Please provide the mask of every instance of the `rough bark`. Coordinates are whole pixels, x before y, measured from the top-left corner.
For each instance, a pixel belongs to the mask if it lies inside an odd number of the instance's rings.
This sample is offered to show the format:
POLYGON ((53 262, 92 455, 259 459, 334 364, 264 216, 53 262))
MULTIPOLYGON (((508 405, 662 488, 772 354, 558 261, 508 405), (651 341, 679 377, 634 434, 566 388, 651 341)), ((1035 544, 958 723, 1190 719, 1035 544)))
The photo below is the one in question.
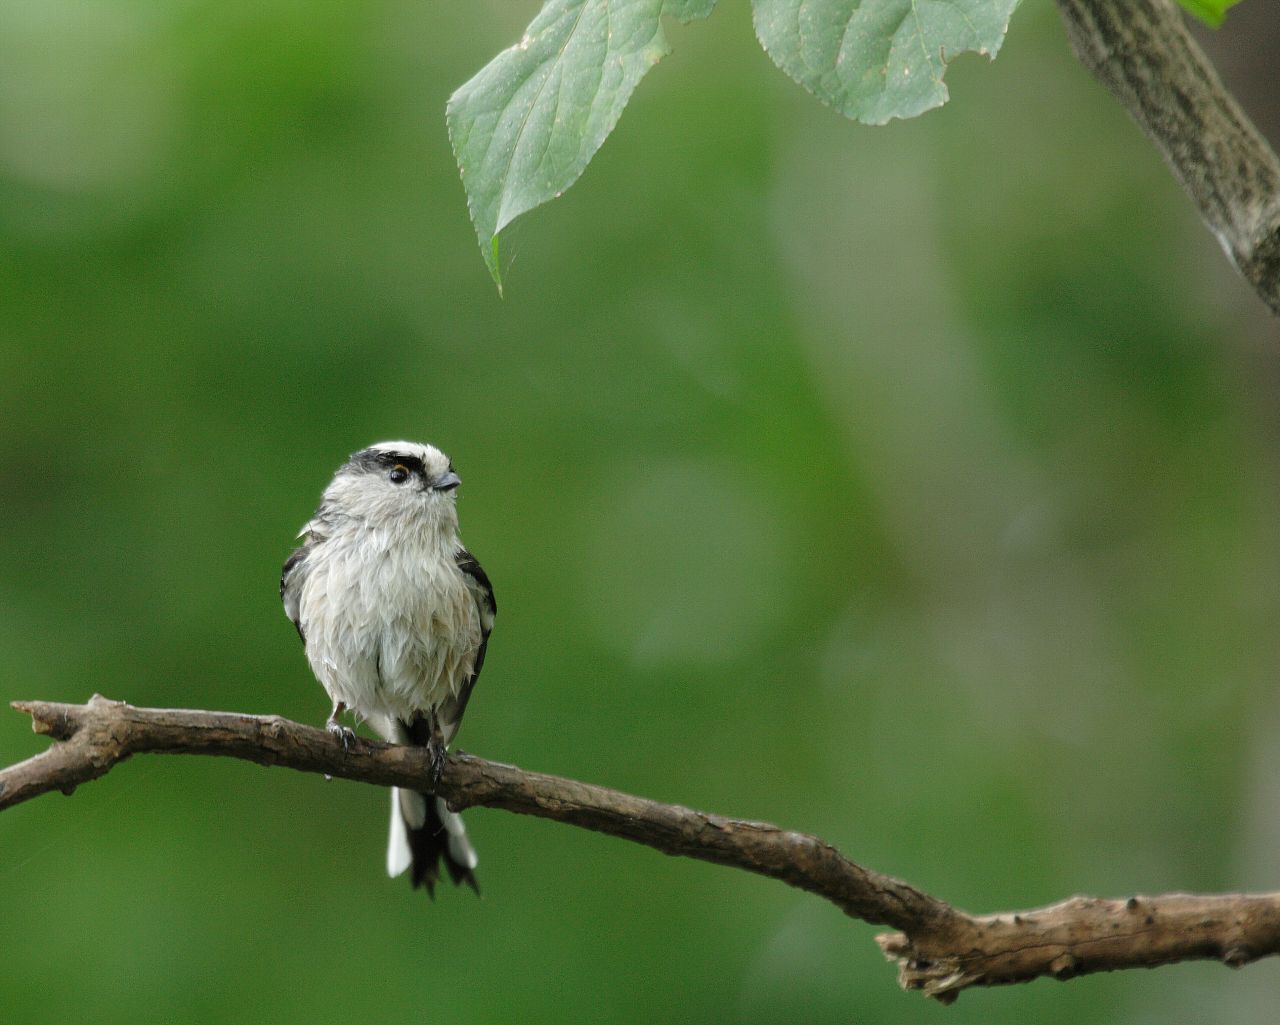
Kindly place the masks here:
MULTIPOLYGON (((876 937, 886 957, 898 964, 900 985, 949 1003, 965 988, 1027 981, 1044 976, 1062 979, 1093 972, 1160 965, 1188 959, 1215 959, 1234 967, 1280 952, 1280 894, 1134 897, 1113 901, 1078 897, 1035 911, 973 917, 905 883, 857 865, 821 839, 765 823, 722 817, 462 754, 449 755, 437 791, 456 810, 481 805, 556 820, 644 844, 667 854, 691 857, 772 877, 828 900, 852 917, 900 931, 876 937)), ((48 750, 0 771, 0 811, 56 789, 68 794, 137 753, 220 755, 376 784, 428 789, 429 761, 425 750, 358 739, 348 750, 328 733, 278 717, 186 710, 144 709, 96 696, 86 705, 31 701, 13 705, 33 718, 33 729, 56 740, 48 750)))
POLYGON ((1275 315, 1280 315, 1280 161, 1223 85, 1205 55, 1189 33, 1173 0, 1056 0, 1076 56, 1119 101, 1159 149, 1233 263, 1275 315))

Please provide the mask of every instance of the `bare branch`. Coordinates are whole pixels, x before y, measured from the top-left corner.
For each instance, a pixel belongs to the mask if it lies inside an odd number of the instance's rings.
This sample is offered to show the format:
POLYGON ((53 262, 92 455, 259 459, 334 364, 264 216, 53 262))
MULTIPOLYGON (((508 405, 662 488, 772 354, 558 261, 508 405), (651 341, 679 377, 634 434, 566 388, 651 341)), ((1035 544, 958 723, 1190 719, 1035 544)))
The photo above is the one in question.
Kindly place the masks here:
POLYGON ((1273 312, 1280 316, 1280 161, 1218 78, 1206 56, 1191 37, 1173 0, 1056 0, 1076 56, 1117 98, 1160 150, 1231 260, 1273 312))
POLYGON ((1213 959, 1236 969, 1262 957, 1280 953, 1280 893, 1256 895, 1169 895, 1112 900, 1078 897, 1035 911, 970 918, 965 943, 947 948, 928 935, 881 935, 876 938, 887 957, 898 962, 900 984, 938 998, 954 997, 963 988, 1022 982, 1047 975, 1060 980, 1097 972, 1140 967, 1150 968, 1190 959, 1213 959))
MULTIPOLYGON (((962 989, 1136 967, 1149 967, 1190 959, 1216 959, 1234 967, 1280 952, 1280 894, 1136 897, 1121 902, 1078 897, 1037 911, 973 917, 900 881, 861 867, 818 838, 763 823, 727 818, 461 754, 449 755, 437 792, 456 809, 482 805, 556 820, 641 843, 667 854, 691 857, 768 876, 825 898, 852 917, 901 930, 877 938, 886 957, 898 964, 901 985, 949 1003, 962 989)), ((185 710, 143 709, 95 696, 87 705, 16 701, 13 707, 32 716, 34 729, 59 741, 47 751, 0 771, 0 811, 54 789, 69 793, 133 755, 147 753, 222 755, 376 784, 425 789, 430 770, 425 750, 358 740, 348 752, 328 733, 278 717, 185 710)))
MULTIPOLYGON (((533 773, 468 755, 450 754, 437 790, 455 810, 481 805, 561 821, 651 846, 665 853, 698 858, 776 878, 830 900, 853 917, 914 933, 961 927, 965 917, 943 903, 893 879, 861 868, 819 839, 766 824, 714 816, 555 776, 533 773)), ((131 755, 145 753, 223 755, 376 784, 429 790, 429 764, 425 749, 358 739, 348 752, 327 732, 277 717, 185 710, 138 708, 96 696, 86 705, 15 701, 13 707, 32 716, 34 729, 63 742, 43 753, 0 772, 0 810, 55 789, 70 793, 78 784, 97 778, 131 755)))

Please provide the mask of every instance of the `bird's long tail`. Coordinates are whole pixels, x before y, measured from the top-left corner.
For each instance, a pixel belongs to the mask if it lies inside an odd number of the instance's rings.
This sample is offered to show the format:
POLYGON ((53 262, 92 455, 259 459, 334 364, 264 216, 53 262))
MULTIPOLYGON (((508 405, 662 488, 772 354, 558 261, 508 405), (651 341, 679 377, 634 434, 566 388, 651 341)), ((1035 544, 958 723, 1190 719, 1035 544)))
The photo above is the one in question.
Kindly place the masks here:
MULTIPOLYGON (((469 840, 461 816, 449 810, 445 801, 437 797, 399 788, 392 788, 391 826, 387 855, 387 872, 393 878, 409 870, 412 887, 425 886, 431 896, 440 877, 441 862, 455 886, 464 882, 478 893, 479 889, 474 873, 477 863, 476 853, 469 840)), ((424 743, 419 722, 412 724, 396 723, 398 743, 424 743)))
POLYGON ((454 884, 466 883, 479 893, 474 871, 478 858, 467 836, 461 816, 449 810, 444 799, 393 787, 390 835, 387 856, 387 873, 394 878, 410 869, 412 887, 425 886, 431 896, 440 877, 441 862, 454 884))

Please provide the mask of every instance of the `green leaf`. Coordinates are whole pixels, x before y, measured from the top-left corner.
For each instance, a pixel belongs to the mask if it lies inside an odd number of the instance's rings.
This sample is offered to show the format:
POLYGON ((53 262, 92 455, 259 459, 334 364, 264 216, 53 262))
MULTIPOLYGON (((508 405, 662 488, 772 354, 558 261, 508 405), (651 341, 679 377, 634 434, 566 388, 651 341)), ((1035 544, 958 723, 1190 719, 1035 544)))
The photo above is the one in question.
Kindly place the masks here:
POLYGON ((615 126, 639 79, 670 50, 660 23, 665 14, 687 21, 710 15, 716 0, 547 0, 519 43, 501 53, 450 97, 447 113, 450 136, 484 259, 501 293, 499 233, 518 216, 559 195, 576 181, 615 126))
POLYGON ((909 118, 946 103, 948 92, 942 80, 949 60, 964 51, 976 51, 993 58, 1001 46, 1011 14, 1020 0, 752 0, 757 36, 768 54, 781 69, 818 98, 856 121, 880 125, 894 118, 909 118))
POLYGON ((1179 0, 1180 4, 1189 12, 1212 27, 1220 27, 1229 8, 1236 5, 1241 0, 1179 0))

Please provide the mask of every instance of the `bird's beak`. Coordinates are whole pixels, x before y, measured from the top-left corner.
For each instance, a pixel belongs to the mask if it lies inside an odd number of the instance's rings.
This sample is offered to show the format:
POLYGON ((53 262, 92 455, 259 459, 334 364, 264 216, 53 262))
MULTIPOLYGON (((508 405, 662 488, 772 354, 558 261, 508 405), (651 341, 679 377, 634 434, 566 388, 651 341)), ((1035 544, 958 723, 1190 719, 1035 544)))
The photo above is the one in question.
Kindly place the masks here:
POLYGON ((448 471, 437 479, 432 486, 432 491, 450 491, 455 489, 460 485, 461 481, 460 477, 453 471, 448 471))

